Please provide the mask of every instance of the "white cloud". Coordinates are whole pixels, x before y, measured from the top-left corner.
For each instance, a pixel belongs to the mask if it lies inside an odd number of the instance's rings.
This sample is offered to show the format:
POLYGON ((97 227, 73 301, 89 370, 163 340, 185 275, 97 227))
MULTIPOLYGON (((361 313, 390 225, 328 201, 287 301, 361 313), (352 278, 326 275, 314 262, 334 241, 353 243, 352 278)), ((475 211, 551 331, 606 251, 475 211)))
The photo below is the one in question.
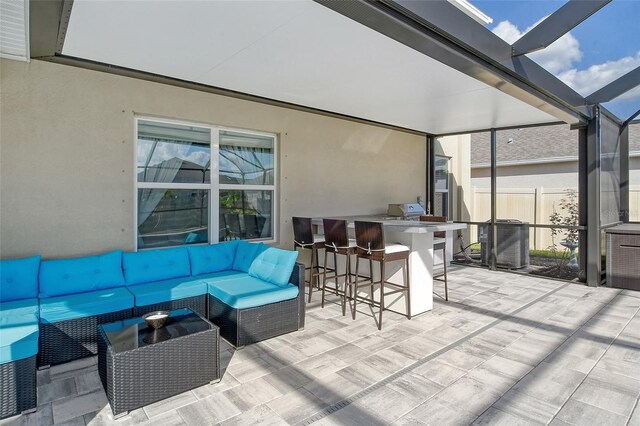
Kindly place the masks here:
MULTIPOLYGON (((609 61, 602 64, 593 65, 584 70, 569 69, 559 74, 559 78, 579 93, 586 96, 605 86, 619 77, 640 66, 640 51, 638 51, 635 56, 628 56, 615 61, 609 61)), ((622 95, 619 99, 631 99, 640 97, 640 86, 622 95)))
MULTIPOLYGON (((582 53, 578 40, 569 32, 561 37, 546 48, 528 55, 530 58, 552 73, 556 74, 566 70, 574 64, 582 59, 582 53)), ((545 17, 531 26, 522 31, 508 20, 500 22, 493 30, 493 32, 508 43, 512 44, 544 19, 545 17)))
MULTIPOLYGON (((544 49, 527 55, 530 58, 555 75, 583 96, 587 96, 597 90, 640 65, 640 50, 634 56, 630 56, 600 64, 593 65, 586 69, 582 70, 577 69, 574 65, 582 59, 583 55, 579 41, 569 32, 544 49)), ((501 22, 491 31, 511 45, 522 36, 533 28, 545 17, 531 26, 522 31, 515 25, 507 20, 501 22)), ((622 95, 619 99, 631 99, 640 97, 640 86, 622 95)))
POLYGON ((518 28, 518 27, 507 20, 501 22, 491 31, 497 35, 505 41, 510 44, 512 44, 520 38, 524 34, 518 28))

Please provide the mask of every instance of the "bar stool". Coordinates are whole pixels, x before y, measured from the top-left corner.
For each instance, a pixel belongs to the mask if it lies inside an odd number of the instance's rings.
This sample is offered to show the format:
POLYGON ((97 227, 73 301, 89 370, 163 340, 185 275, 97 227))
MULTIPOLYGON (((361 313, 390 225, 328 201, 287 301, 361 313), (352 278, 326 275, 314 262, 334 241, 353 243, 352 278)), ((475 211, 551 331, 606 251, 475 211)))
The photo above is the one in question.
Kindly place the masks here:
MULTIPOLYGON (((434 280, 435 279, 444 276, 445 292, 445 300, 448 301, 448 292, 447 269, 446 246, 446 231, 438 231, 434 233, 434 253, 438 250, 442 250, 444 267, 444 272, 441 274, 432 276, 434 280)), ((440 222, 447 223, 447 217, 439 216, 424 215, 420 217, 420 221, 435 222, 440 222)))
POLYGON ((318 234, 314 234, 312 228, 311 218, 297 217, 292 218, 294 234, 294 251, 297 251, 298 248, 311 250, 311 258, 310 267, 305 267, 305 271, 310 270, 309 281, 304 281, 309 283, 309 290, 308 303, 311 302, 313 288, 315 282, 316 288, 320 289, 320 267, 318 261, 319 259, 318 250, 324 248, 325 242, 324 235, 318 234))
POLYGON ((363 285, 370 286, 370 298, 368 302, 375 307, 373 295, 374 285, 380 285, 380 293, 378 329, 382 329, 382 313, 385 308, 384 301, 386 296, 398 293, 405 293, 407 319, 411 319, 409 263, 410 248, 400 244, 385 245, 383 226, 381 222, 369 222, 355 221, 355 227, 357 246, 357 250, 355 280, 352 284, 354 289, 352 316, 355 320, 356 312, 356 304, 358 297, 358 288, 363 285), (387 262, 404 261, 403 269, 404 273, 404 285, 389 282, 385 278, 385 267, 387 262), (360 259, 369 260, 370 277, 368 281, 361 282, 359 272, 360 259), (373 275, 373 261, 380 263, 380 281, 375 283, 373 275), (385 285, 396 289, 385 292, 385 285))
POLYGON ((352 275, 351 268, 351 256, 356 254, 356 241, 348 238, 347 223, 345 220, 333 219, 323 219, 323 223, 325 238, 325 249, 322 294, 322 303, 321 305, 324 309, 325 295, 327 284, 327 269, 334 272, 333 278, 335 281, 335 288, 331 289, 338 295, 342 294, 342 310, 343 316, 346 315, 346 289, 351 280, 352 275), (346 256, 345 272, 341 274, 338 273, 337 255, 342 255, 346 256), (326 268, 328 253, 333 253, 334 265, 333 269, 326 268), (345 277, 344 290, 340 291, 338 277, 345 277))

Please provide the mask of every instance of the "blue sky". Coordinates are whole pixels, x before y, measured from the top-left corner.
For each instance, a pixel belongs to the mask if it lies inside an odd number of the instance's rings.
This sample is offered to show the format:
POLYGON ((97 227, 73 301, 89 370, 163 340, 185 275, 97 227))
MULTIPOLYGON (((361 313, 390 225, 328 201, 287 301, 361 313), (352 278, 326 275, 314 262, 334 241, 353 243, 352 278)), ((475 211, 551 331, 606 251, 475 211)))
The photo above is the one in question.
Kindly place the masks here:
MULTIPOLYGON (((614 0, 544 51, 532 54, 529 56, 585 96, 621 75, 640 65, 640 0, 614 0)), ((566 1, 536 0, 470 0, 473 4, 493 19, 493 23, 488 25, 490 29, 507 41, 511 43, 542 19, 561 7, 566 1)), ((640 108, 640 88, 637 88, 605 106, 621 118, 626 119, 640 108)))

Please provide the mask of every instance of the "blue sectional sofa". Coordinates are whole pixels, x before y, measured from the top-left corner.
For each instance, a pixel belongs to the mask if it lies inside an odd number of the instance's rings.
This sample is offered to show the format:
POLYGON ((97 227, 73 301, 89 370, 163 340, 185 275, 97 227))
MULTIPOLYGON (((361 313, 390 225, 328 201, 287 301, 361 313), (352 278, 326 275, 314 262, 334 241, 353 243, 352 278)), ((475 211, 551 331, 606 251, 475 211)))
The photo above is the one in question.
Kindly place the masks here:
POLYGON ((36 357, 38 350, 39 323, 38 286, 38 275, 40 264, 40 256, 30 258, 2 261, 0 268, 0 419, 36 409, 37 404, 36 383, 36 357))
POLYGON ((40 268, 39 283, 40 313, 40 339, 38 357, 38 366, 44 366, 58 364, 97 353, 97 325, 124 319, 131 317, 135 297, 126 289, 122 268, 123 251, 117 250, 103 255, 69 259, 43 261, 40 268))
POLYGON ((0 261, 0 419, 31 410, 37 406, 36 383, 36 367, 57 364, 97 353, 97 325, 141 315, 152 310, 188 307, 206 317, 219 326, 222 336, 235 346, 240 346, 304 328, 304 266, 295 262, 299 253, 241 241, 232 241, 213 245, 203 245, 129 253, 118 250, 97 256, 41 261, 40 256, 0 261))
POLYGON ((41 261, 39 257, 0 261, 2 276, 2 314, 0 320, 2 367, 6 364, 35 362, 41 367, 57 364, 97 353, 97 325, 137 316, 153 310, 169 310, 187 307, 208 318, 220 327, 222 336, 236 347, 304 328, 304 269, 296 261, 298 253, 242 241, 232 241, 213 245, 202 245, 128 253, 118 250, 97 256, 41 261))
POLYGON ((239 347, 300 329, 304 327, 304 266, 296 263, 297 252, 277 249, 261 244, 253 244, 240 241, 234 241, 215 245, 188 247, 192 274, 207 283, 208 303, 208 318, 220 328, 221 336, 235 346, 239 347))

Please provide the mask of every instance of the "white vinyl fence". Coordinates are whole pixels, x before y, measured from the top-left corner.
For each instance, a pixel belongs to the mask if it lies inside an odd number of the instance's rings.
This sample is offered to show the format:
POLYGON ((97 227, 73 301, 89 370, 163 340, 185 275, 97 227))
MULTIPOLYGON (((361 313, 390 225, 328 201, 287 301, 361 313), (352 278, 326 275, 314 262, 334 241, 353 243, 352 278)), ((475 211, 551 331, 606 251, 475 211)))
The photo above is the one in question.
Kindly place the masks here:
MULTIPOLYGON (((577 188, 555 188, 539 187, 537 188, 498 188, 497 201, 497 219, 516 219, 533 224, 539 224, 550 225, 550 216, 555 211, 566 217, 568 213, 560 208, 560 201, 567 198, 567 189, 577 190, 577 188)), ((473 187, 473 205, 471 211, 471 221, 482 222, 490 219, 490 204, 491 200, 489 188, 479 188, 473 187)), ((551 229, 537 228, 530 231, 530 249, 547 250, 552 243, 551 229)), ((630 221, 640 221, 640 186, 632 186, 630 188, 630 221)), ((478 227, 474 226, 469 229, 472 233, 471 238, 475 242, 478 227)), ((556 245, 564 238, 559 235, 556 239, 556 245)), ((563 249, 559 245, 557 249, 563 249)))

